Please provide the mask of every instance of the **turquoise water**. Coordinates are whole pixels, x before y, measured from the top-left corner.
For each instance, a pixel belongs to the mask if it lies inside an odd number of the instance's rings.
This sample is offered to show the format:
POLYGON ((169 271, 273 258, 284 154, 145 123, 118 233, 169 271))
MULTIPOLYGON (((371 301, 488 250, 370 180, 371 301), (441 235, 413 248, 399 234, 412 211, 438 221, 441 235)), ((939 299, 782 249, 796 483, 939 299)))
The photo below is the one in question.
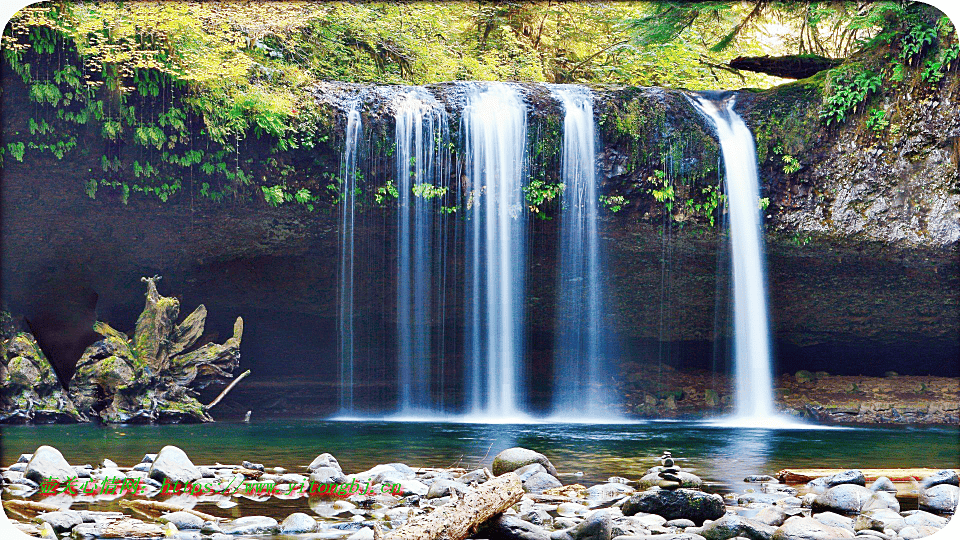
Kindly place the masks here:
MULTIPOLYGON (((245 459, 271 467, 282 466, 293 472, 305 472, 305 466, 322 451, 334 454, 347 474, 367 469, 378 463, 403 462, 412 466, 459 467, 489 466, 499 451, 517 445, 541 451, 555 464, 565 484, 580 483, 589 486, 615 475, 635 479, 656 463, 663 450, 670 449, 682 467, 703 477, 710 492, 745 491, 742 479, 749 474, 773 474, 784 468, 958 467, 960 463, 960 430, 939 428, 923 429, 762 430, 712 427, 681 422, 618 425, 546 424, 475 424, 412 422, 349 422, 287 419, 253 422, 249 424, 221 422, 198 425, 149 425, 103 426, 92 425, 4 426, 0 432, 0 464, 8 466, 22 453, 31 452, 42 443, 57 447, 72 464, 95 464, 108 457, 122 466, 131 466, 168 443, 182 447, 196 464, 236 464, 245 459)), ((219 516, 266 515, 281 519, 296 511, 310 512, 315 500, 306 498, 257 500, 237 497, 238 506, 228 509, 217 508, 215 500, 199 500, 187 496, 176 502, 219 516)), ((120 510, 119 500, 95 502, 74 501, 73 509, 120 510)))
POLYGON ((652 466, 665 448, 680 458, 680 464, 720 488, 738 483, 746 474, 772 474, 783 468, 823 467, 827 468, 960 467, 960 430, 947 428, 770 430, 712 427, 680 422, 619 425, 547 424, 539 425, 384 422, 350 422, 288 419, 255 421, 249 424, 222 422, 194 425, 136 425, 114 426, 81 425, 5 426, 0 430, 0 463, 6 466, 43 443, 57 447, 72 464, 96 463, 108 457, 122 466, 133 466, 146 453, 156 452, 167 443, 182 447, 196 464, 237 463, 244 459, 299 472, 317 455, 327 451, 336 456, 346 472, 358 472, 380 463, 403 462, 413 466, 489 466, 497 452, 516 445, 531 448, 548 455, 566 482, 596 483, 614 475, 637 478, 652 466))

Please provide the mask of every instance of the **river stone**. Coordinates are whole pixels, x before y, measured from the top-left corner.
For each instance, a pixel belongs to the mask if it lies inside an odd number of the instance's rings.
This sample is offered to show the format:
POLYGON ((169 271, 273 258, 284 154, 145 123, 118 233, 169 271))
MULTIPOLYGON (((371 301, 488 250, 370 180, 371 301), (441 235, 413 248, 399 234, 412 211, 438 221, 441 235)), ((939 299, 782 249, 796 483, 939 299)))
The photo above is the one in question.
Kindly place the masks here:
POLYGON ((432 483, 429 488, 426 497, 429 499, 433 499, 448 496, 455 493, 458 497, 462 497, 469 489, 465 484, 453 480, 441 479, 432 483))
POLYGON ((848 529, 826 525, 812 518, 795 516, 789 519, 773 533, 773 540, 833 540, 845 538, 852 538, 856 535, 848 529))
POLYGON ((696 532, 708 540, 727 540, 740 536, 755 540, 770 540, 775 532, 776 527, 731 513, 725 515, 719 519, 703 526, 696 532))
POLYGON ((62 483, 77 477, 77 473, 64 458, 57 449, 46 445, 42 445, 34 453, 28 463, 24 473, 24 477, 39 484, 45 480, 52 479, 58 482, 62 483))
POLYGON ((384 471, 376 475, 373 479, 373 483, 378 484, 388 483, 393 484, 398 482, 404 479, 414 477, 412 476, 397 470, 391 470, 389 471, 384 471))
POLYGON ((940 528, 945 527, 949 520, 922 510, 914 513, 904 518, 904 523, 907 525, 916 527, 929 526, 940 528))
POLYGON ((519 518, 540 527, 551 526, 553 522, 552 516, 542 508, 534 508, 523 512, 519 518))
POLYGON ((681 533, 673 534, 642 535, 640 536, 619 536, 614 538, 613 540, 706 540, 698 534, 691 533, 686 531, 681 533))
POLYGON ((767 475, 752 475, 744 478, 744 482, 751 483, 776 483, 777 481, 774 477, 767 475))
POLYGON ((61 510, 63 511, 49 512, 40 514, 35 520, 37 523, 44 522, 48 523, 58 535, 62 533, 67 532, 83 522, 82 515, 78 512, 70 510, 61 510))
POLYGON ((562 487, 562 483, 555 477, 545 472, 537 472, 522 483, 524 491, 528 493, 541 493, 551 488, 562 487))
POLYGON ((316 469, 323 467, 331 467, 343 473, 342 469, 336 458, 331 453, 322 453, 313 460, 308 466, 308 470, 314 471, 316 469))
POLYGON ((279 524, 275 519, 263 516, 248 516, 238 518, 221 526, 223 532, 227 534, 239 535, 274 534, 279 531, 279 524))
POLYGON ((429 490, 428 486, 418 480, 412 479, 405 479, 400 482, 399 495, 403 496, 416 495, 420 497, 425 497, 429 490))
POLYGON ((698 491, 680 488, 676 490, 652 490, 633 495, 622 506, 623 514, 629 516, 642 512, 660 515, 668 520, 684 518, 689 519, 700 525, 706 519, 718 519, 724 515, 723 497, 715 494, 708 494, 698 491))
POLYGON ((457 478, 458 481, 465 484, 483 483, 490 479, 487 469, 481 468, 464 474, 457 478))
POLYGON ((919 509, 941 514, 953 514, 958 506, 958 499, 960 499, 960 487, 949 484, 938 484, 930 488, 921 491, 919 497, 919 509))
POLYGON ((628 485, 617 483, 607 483, 592 486, 586 490, 587 499, 598 500, 602 500, 621 497, 636 491, 628 485))
POLYGON ((613 511, 609 510, 599 510, 587 516, 586 519, 577 525, 568 529, 553 532, 549 535, 550 540, 611 540, 612 522, 613 511))
POLYGON ((685 519, 676 519, 674 520, 666 521, 665 525, 669 527, 686 528, 693 527, 696 525, 691 520, 685 519))
POLYGON ((869 487, 870 491, 875 491, 896 492, 897 488, 890 479, 884 476, 880 476, 869 487))
POLYGON ((521 467, 513 472, 517 475, 521 482, 525 481, 528 478, 539 472, 547 473, 546 468, 542 465, 538 463, 534 463, 521 467))
POLYGON ((319 484, 333 483, 337 484, 346 482, 346 476, 338 469, 331 467, 319 467, 312 471, 309 478, 311 482, 315 482, 319 484))
POLYGON ((921 489, 928 489, 936 485, 947 484, 955 486, 960 486, 960 478, 956 472, 952 470, 942 470, 923 479, 920 484, 921 489))
MULTIPOLYGON (((698 489, 702 488, 702 480, 698 477, 688 472, 680 471, 677 475, 680 479, 682 488, 694 489, 698 489)), ((659 477, 659 471, 660 467, 655 468, 659 470, 643 476, 639 481, 641 489, 646 489, 658 485, 662 478, 659 477)))
POLYGON ((187 512, 182 511, 178 511, 162 515, 157 520, 165 524, 166 522, 173 523, 178 529, 185 530, 198 530, 202 528, 205 522, 203 518, 187 512))
POLYGON ((784 523, 788 516, 786 512, 780 508, 773 506, 768 506, 761 509, 753 518, 753 520, 761 523, 775 527, 778 527, 784 523))
POLYGON ((492 471, 495 476, 499 476, 508 472, 512 472, 526 465, 533 463, 538 463, 544 466, 547 472, 556 477, 558 474, 555 468, 546 456, 538 452, 528 449, 520 447, 513 447, 505 450, 499 453, 495 458, 492 465, 492 471))
POLYGON ((860 531, 855 535, 863 540, 872 540, 872 538, 877 538, 881 540, 892 540, 892 537, 879 531, 868 529, 860 531))
POLYGON ((539 526, 524 520, 514 515, 500 515, 500 517, 489 520, 481 530, 478 537, 485 538, 491 540, 549 540, 550 534, 546 530, 539 526))
POLYGON ((280 533, 285 534, 295 534, 308 533, 316 531, 318 527, 317 521, 309 515, 301 512, 292 513, 280 523, 280 533))
POLYGON ((791 494, 783 492, 773 493, 764 493, 750 492, 738 496, 737 501, 739 505, 745 505, 753 503, 768 504, 774 504, 779 500, 791 497, 791 494))
POLYGON ((808 487, 817 490, 828 489, 839 485, 850 484, 861 486, 866 486, 866 480, 864 474, 858 470, 848 470, 829 476, 815 479, 808 483, 808 487))
POLYGON ((854 484, 842 484, 831 488, 816 497, 811 505, 814 512, 830 511, 843 514, 856 514, 864 510, 888 507, 899 512, 899 504, 895 498, 884 492, 874 492, 862 486, 854 484))
POLYGON ((866 516, 873 520, 882 522, 883 530, 893 529, 892 530, 897 531, 907 526, 903 517, 899 513, 887 508, 877 509, 864 511, 861 515, 866 516))
POLYGON ((815 519, 826 525, 833 527, 843 528, 852 531, 856 531, 854 519, 828 511, 816 514, 812 516, 815 519))
POLYGON ((192 462, 183 450, 173 445, 169 445, 162 448, 152 463, 148 474, 150 478, 159 481, 168 480, 172 483, 181 482, 185 483, 201 479, 203 474, 192 462))

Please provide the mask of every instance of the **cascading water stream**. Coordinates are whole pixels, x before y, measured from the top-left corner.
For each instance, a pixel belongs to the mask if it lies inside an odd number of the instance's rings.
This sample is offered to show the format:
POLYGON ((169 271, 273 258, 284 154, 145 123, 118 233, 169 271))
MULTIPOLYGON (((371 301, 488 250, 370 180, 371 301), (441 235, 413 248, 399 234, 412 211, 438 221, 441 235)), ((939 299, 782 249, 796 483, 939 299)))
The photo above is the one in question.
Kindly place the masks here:
POLYGON ((600 310, 601 304, 597 182, 596 175, 596 133, 593 112, 593 94, 587 87, 562 85, 551 87, 553 94, 561 101, 564 111, 561 170, 564 187, 561 220, 560 261, 554 363, 553 414, 567 418, 598 417, 603 411, 603 396, 599 389, 601 383, 602 361, 600 343, 600 310))
POLYGON ((398 275, 397 302, 399 394, 400 414, 436 410, 431 394, 431 362, 433 358, 431 323, 433 304, 435 235, 433 219, 439 213, 435 202, 442 190, 442 165, 445 150, 442 143, 448 139, 446 112, 434 97, 421 89, 412 89, 399 97, 395 105, 396 168, 398 183, 398 275))
POLYGON ((469 394, 467 410, 472 415, 502 419, 518 415, 523 402, 521 371, 525 247, 522 190, 525 172, 526 112, 524 103, 515 89, 505 83, 470 84, 463 114, 463 127, 466 152, 467 231, 466 292, 467 319, 466 342, 466 390, 469 394))
POLYGON ((728 201, 733 281, 735 417, 731 420, 738 425, 771 426, 771 420, 780 420, 774 405, 772 368, 770 346, 764 251, 759 203, 759 185, 753 136, 741 117, 733 110, 735 96, 715 101, 702 96, 693 96, 693 105, 710 119, 716 128, 723 155, 725 187, 728 201))
POLYGON ((342 195, 339 279, 339 316, 338 325, 339 335, 340 379, 340 414, 354 412, 353 390, 354 384, 354 252, 355 195, 357 168, 357 150, 361 130, 360 101, 353 101, 348 114, 341 168, 342 195))

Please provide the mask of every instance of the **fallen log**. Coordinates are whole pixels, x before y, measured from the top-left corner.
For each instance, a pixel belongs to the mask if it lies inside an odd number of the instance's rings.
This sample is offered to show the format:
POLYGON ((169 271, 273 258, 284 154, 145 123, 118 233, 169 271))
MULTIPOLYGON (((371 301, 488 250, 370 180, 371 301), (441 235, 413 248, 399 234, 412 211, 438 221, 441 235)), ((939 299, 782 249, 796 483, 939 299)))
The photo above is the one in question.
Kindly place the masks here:
POLYGON ((2 501, 3 508, 20 516, 27 519, 31 519, 42 513, 61 511, 60 507, 53 505, 36 502, 17 499, 9 499, 2 501))
POLYGON ((443 505, 428 514, 411 518, 406 524, 383 535, 382 540, 463 540, 476 531, 479 526, 492 517, 503 512, 521 500, 524 492, 518 476, 511 472, 494 478, 480 485, 476 488, 464 494, 462 498, 443 505))
POLYGON ((774 57, 768 55, 757 57, 739 57, 731 61, 728 65, 733 69, 764 73, 784 78, 801 79, 812 76, 819 72, 836 67, 842 63, 842 59, 835 59, 814 55, 794 55, 774 57))
POLYGON ((225 519, 198 511, 173 504, 156 501, 149 501, 136 499, 132 500, 120 499, 120 506, 124 508, 129 508, 148 517, 155 518, 166 513, 181 511, 189 513, 208 521, 213 521, 215 522, 224 521, 225 519))
MULTIPOLYGON (((919 468, 910 468, 908 469, 859 469, 864 475, 867 481, 871 482, 882 476, 889 478, 893 482, 907 483, 921 480, 939 471, 939 469, 919 468)), ((830 476, 850 469, 785 469, 779 471, 775 476, 781 482, 788 484, 799 484, 808 482, 817 478, 830 476)))

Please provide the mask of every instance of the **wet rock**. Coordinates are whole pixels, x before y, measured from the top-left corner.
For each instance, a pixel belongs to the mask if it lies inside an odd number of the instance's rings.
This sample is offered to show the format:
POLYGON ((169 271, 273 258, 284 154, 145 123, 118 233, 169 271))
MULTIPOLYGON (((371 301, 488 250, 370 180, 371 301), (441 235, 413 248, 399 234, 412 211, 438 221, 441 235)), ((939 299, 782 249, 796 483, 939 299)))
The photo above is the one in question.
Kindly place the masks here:
POLYGON ((831 512, 821 512, 823 513, 815 514, 811 517, 824 524, 833 527, 843 528, 851 531, 855 531, 854 522, 852 518, 844 516, 831 512))
POLYGON ((284 534, 295 534, 308 533, 316 531, 318 527, 318 523, 313 517, 301 512, 292 513, 280 523, 280 532, 284 534))
POLYGON ((904 524, 916 527, 930 526, 940 528, 945 527, 949 520, 945 518, 920 510, 904 518, 904 524))
POLYGON ((666 521, 665 525, 669 527, 686 528, 696 526, 691 520, 685 519, 676 519, 674 520, 666 521))
POLYGON ((776 527, 734 514, 727 514, 717 520, 703 526, 696 532, 708 540, 727 540, 740 536, 755 540, 770 540, 775 532, 776 527))
POLYGON ((680 488, 676 490, 653 490, 633 495, 628 501, 623 504, 622 509, 624 515, 632 515, 642 512, 660 515, 668 520, 684 518, 689 519, 700 525, 706 519, 718 519, 724 515, 724 506, 722 497, 715 494, 708 494, 698 491, 680 488))
POLYGON ((958 499, 960 499, 960 487, 949 484, 939 484, 921 491, 919 497, 919 509, 940 514, 953 514, 958 506, 958 499))
POLYGON ((573 527, 568 529, 555 532, 549 535, 550 540, 611 540, 612 520, 613 511, 608 510, 599 510, 587 516, 585 520, 573 527))
POLYGON ((540 453, 532 450, 520 447, 515 447, 500 452, 495 458, 492 465, 492 471, 495 476, 499 476, 508 472, 515 471, 524 466, 534 463, 540 463, 546 470, 546 472, 555 477, 557 476, 557 471, 547 457, 540 453))
POLYGON ((478 537, 485 538, 492 540, 549 540, 550 534, 544 529, 537 525, 512 515, 502 515, 498 518, 492 519, 480 530, 478 537))
POLYGON ((179 511, 166 514, 159 517, 158 520, 162 523, 173 523, 179 530, 200 530, 203 526, 205 522, 204 519, 188 512, 179 511))
POLYGON ((552 525, 554 519, 543 508, 534 508, 525 511, 520 514, 520 519, 541 527, 548 527, 552 525))
POLYGON ((456 479, 464 484, 483 483, 490 479, 487 469, 482 468, 464 474, 456 479))
POLYGON ((812 518, 796 516, 789 519, 780 527, 774 532, 772 540, 833 540, 845 538, 852 538, 856 535, 852 531, 844 528, 832 527, 812 518))
POLYGON ((807 484, 809 488, 818 491, 824 489, 828 489, 837 486, 847 484, 862 486, 866 485, 865 477, 861 471, 857 470, 849 470, 833 475, 815 479, 807 484))
MULTIPOLYGON (((698 489, 702 488, 702 480, 694 474, 682 471, 675 474, 680 480, 680 487, 691 489, 698 489)), ((646 489, 659 484, 662 479, 660 476, 660 467, 656 467, 657 470, 642 477, 639 482, 641 488, 646 489)))
POLYGON ((556 477, 544 472, 537 472, 528 478, 522 483, 524 491, 528 493, 541 493, 546 490, 562 486, 561 482, 556 477))
POLYGON ((947 484, 955 486, 960 486, 960 478, 956 472, 952 470, 942 470, 923 479, 920 484, 921 489, 928 489, 936 485, 947 484))
POLYGON ((868 488, 872 491, 880 491, 891 492, 895 493, 897 489, 891 480, 885 476, 881 476, 876 479, 868 488))
POLYGON ((345 475, 339 469, 323 466, 313 470, 309 477, 310 481, 320 484, 333 483, 345 483, 347 479, 345 475))
POLYGON ((248 516, 238 518, 221 526, 224 533, 234 535, 276 534, 279 530, 279 524, 275 519, 263 516, 248 516))
POLYGON ((436 481, 430 486, 426 496, 431 499, 448 496, 455 493, 458 497, 462 497, 469 489, 465 484, 452 480, 441 479, 436 481))
POLYGON ((77 473, 64 458, 57 449, 46 445, 39 447, 33 455, 28 463, 24 473, 25 478, 33 481, 39 484, 48 479, 52 479, 62 483, 77 477, 77 473))
POLYGON ((769 506, 761 509, 753 518, 756 521, 771 526, 778 527, 783 524, 788 517, 788 514, 783 510, 773 506, 769 506))
POLYGON ((874 492, 862 486, 854 484, 842 484, 828 489, 826 492, 816 496, 812 504, 812 508, 814 512, 830 511, 843 514, 855 514, 868 509, 889 508, 899 512, 899 504, 893 496, 884 492, 874 492))
POLYGON ((79 512, 68 510, 61 511, 43 513, 36 517, 36 521, 49 523, 53 529, 58 535, 62 533, 67 532, 84 522, 79 512))
POLYGON ((168 480, 172 483, 181 482, 186 483, 202 478, 202 473, 192 462, 183 450, 173 445, 169 445, 162 448, 153 462, 148 473, 149 477, 160 482, 168 480))

